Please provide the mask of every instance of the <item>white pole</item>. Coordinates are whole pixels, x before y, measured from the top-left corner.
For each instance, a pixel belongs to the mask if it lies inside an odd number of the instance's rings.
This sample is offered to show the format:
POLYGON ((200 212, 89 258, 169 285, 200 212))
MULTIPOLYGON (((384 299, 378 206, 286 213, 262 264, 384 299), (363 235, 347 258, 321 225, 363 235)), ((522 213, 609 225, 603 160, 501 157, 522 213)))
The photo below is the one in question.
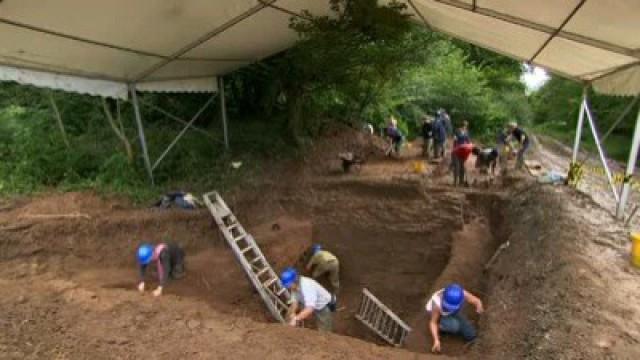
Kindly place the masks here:
POLYGON ((578 121, 576 128, 576 133, 573 150, 572 159, 572 163, 576 163, 581 139, 585 112, 585 107, 587 92, 587 88, 586 85, 583 89, 582 103, 581 101, 579 116, 578 121))
POLYGON ((628 199, 630 191, 630 181, 635 169, 636 162, 638 155, 640 147, 640 111, 639 111, 635 127, 633 139, 626 170, 625 174, 625 178, 622 190, 620 199, 617 210, 616 215, 619 219, 623 219, 625 210, 626 203, 628 199))
POLYGON ((596 144, 600 159, 602 163, 614 196, 617 205, 619 201, 619 197, 618 192, 615 185, 609 168, 607 162, 606 156, 602 147, 592 115, 587 101, 584 102, 584 107, 589 123, 593 136, 594 140, 596 144))
POLYGON ((229 145, 229 137, 228 132, 227 115, 225 98, 224 81, 221 75, 218 79, 218 88, 220 100, 220 104, 221 114, 223 126, 223 131, 225 147, 226 150, 229 150, 230 146, 229 145))
POLYGON ((142 120, 140 111, 136 92, 135 85, 129 84, 129 89, 132 99, 134 110, 138 131, 140 141, 146 168, 151 182, 154 186, 153 170, 152 170, 148 153, 142 120))

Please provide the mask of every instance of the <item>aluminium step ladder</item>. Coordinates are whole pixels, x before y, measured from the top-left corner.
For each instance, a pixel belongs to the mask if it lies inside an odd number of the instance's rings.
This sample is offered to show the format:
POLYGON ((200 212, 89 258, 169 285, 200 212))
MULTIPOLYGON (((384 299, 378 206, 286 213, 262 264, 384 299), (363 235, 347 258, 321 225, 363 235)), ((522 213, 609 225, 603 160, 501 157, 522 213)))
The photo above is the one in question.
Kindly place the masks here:
POLYGON ((404 322, 370 292, 365 287, 362 291, 362 297, 358 311, 355 316, 359 320, 373 331, 380 337, 392 345, 399 347, 403 345, 405 340, 411 329, 408 325, 404 322))
POLYGON ((288 290, 284 288, 279 278, 270 265, 251 235, 246 232, 235 216, 221 197, 218 192, 214 191, 203 195, 203 199, 205 204, 214 218, 224 237, 253 285, 265 303, 272 316, 279 322, 285 322, 286 316, 291 295, 288 290))

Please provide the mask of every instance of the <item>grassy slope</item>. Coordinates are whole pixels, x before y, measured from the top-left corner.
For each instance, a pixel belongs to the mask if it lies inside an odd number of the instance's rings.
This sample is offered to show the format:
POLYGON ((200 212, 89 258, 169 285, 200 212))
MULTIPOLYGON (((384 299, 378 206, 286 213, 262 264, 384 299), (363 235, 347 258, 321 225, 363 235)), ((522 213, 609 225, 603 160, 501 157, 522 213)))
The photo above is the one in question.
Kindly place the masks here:
MULTIPOLYGON (((608 157, 624 163, 628 160, 628 155, 631 144, 631 135, 620 134, 612 133, 606 140, 604 144, 605 151, 608 157)), ((575 132, 548 126, 539 126, 533 128, 534 132, 552 137, 568 146, 572 146, 575 139, 575 132)), ((597 153, 597 148, 588 128, 586 126, 583 132, 583 140, 581 143, 581 148, 594 153, 597 153)))

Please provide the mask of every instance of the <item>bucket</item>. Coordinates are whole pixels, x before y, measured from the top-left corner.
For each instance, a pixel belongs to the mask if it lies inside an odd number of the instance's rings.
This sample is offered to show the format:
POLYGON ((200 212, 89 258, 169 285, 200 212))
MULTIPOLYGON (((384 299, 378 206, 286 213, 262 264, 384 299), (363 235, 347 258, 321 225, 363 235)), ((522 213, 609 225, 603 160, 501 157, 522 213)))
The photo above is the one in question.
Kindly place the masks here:
POLYGON ((640 233, 631 233, 630 237, 631 237, 632 244, 631 253, 631 261, 633 265, 639 268, 640 268, 640 233))
POLYGON ((426 170, 425 163, 422 161, 415 161, 413 165, 413 171, 418 174, 423 174, 426 170))

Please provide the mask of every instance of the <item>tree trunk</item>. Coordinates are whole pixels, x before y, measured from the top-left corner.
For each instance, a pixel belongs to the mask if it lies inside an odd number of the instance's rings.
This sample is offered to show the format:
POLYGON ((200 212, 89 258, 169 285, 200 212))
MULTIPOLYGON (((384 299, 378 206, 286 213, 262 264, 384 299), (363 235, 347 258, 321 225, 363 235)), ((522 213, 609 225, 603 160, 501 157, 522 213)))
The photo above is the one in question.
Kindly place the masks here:
POLYGON ((53 96, 53 92, 52 91, 48 91, 48 97, 54 113, 57 123, 57 124, 62 135, 63 140, 68 150, 71 148, 62 119, 61 115, 57 106, 57 104, 53 96))
POLYGON ((132 147, 129 141, 124 132, 124 128, 122 124, 119 108, 118 105, 118 124, 116 124, 106 99, 103 98, 102 101, 105 116, 109 123, 112 129, 116 135, 122 143, 126 153, 129 164, 134 164, 134 157, 132 147))

